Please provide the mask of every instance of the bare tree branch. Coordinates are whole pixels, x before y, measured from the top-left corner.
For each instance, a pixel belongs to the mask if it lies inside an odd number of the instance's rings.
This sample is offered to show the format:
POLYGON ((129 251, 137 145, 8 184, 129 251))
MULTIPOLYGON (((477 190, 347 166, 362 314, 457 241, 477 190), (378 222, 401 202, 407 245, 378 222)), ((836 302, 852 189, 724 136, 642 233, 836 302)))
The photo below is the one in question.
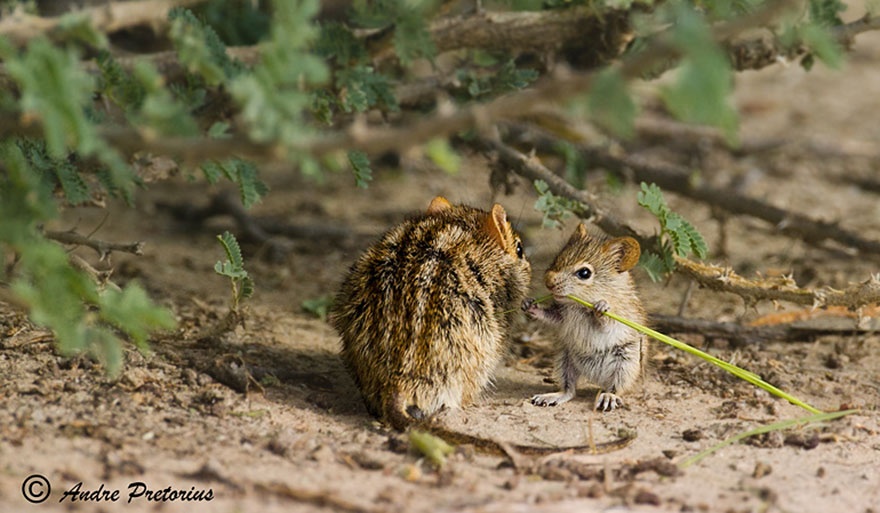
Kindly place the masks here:
POLYGON ((483 151, 497 156, 502 164, 510 167, 511 171, 531 181, 541 180, 547 183, 550 189, 554 194, 572 199, 582 204, 592 216, 591 221, 608 233, 619 235, 627 235, 637 238, 643 246, 651 245, 650 238, 642 236, 632 228, 613 217, 609 212, 598 204, 598 198, 590 192, 578 189, 573 186, 544 166, 537 158, 528 156, 505 144, 496 139, 488 138, 479 138, 477 143, 483 151))
MULTIPOLYGON (((751 69, 756 70, 775 64, 783 60, 793 60, 808 53, 809 49, 801 44, 788 49, 783 47, 776 38, 768 34, 769 36, 728 44, 726 46, 733 68, 740 71, 751 69)), ((869 13, 858 20, 831 28, 831 34, 834 40, 844 48, 848 48, 852 45, 856 35, 866 32, 880 29, 880 17, 872 17, 869 13)))
MULTIPOLYGON (((149 23, 165 22, 169 9, 178 6, 190 6, 205 2, 207 0, 140 0, 125 2, 109 2, 101 6, 84 9, 75 14, 89 18, 93 27, 100 31, 110 33, 128 27, 149 23)), ((48 34, 59 29, 65 17, 44 18, 20 12, 15 13, 0 19, 0 35, 7 37, 16 45, 23 46, 31 39, 42 34, 48 34)))
MULTIPOLYGON (((828 239, 866 254, 880 255, 880 241, 866 239, 859 234, 841 227, 837 223, 815 220, 803 214, 792 212, 729 189, 717 188, 705 183, 695 183, 692 170, 674 164, 662 162, 636 155, 621 155, 603 147, 587 146, 574 141, 580 151, 591 165, 604 168, 619 174, 622 178, 639 182, 656 183, 661 188, 722 209, 733 214, 755 217, 771 224, 781 233, 800 238, 806 242, 818 246, 828 239)), ((551 149, 557 141, 554 137, 538 132, 529 135, 531 141, 539 148, 551 149)))
POLYGON ((677 271, 695 280, 702 286, 713 290, 733 293, 740 296, 749 304, 753 304, 760 300, 783 300, 788 302, 816 307, 833 306, 843 306, 853 310, 863 306, 880 302, 880 275, 872 275, 869 279, 842 290, 825 287, 815 290, 799 288, 790 277, 767 278, 756 280, 748 280, 738 275, 730 268, 696 262, 676 256, 677 271))
MULTIPOLYGON (((749 280, 736 274, 732 269, 693 261, 676 255, 677 272, 694 280, 699 284, 712 290, 733 293, 743 298, 747 304, 753 304, 761 300, 780 300, 817 307, 837 305, 853 309, 880 302, 880 274, 872 276, 867 280, 841 291, 828 287, 813 290, 801 288, 789 277, 769 278, 749 280)), ((502 162, 510 166, 514 172, 531 180, 540 179, 547 183, 553 193, 582 203, 597 217, 592 221, 609 234, 616 235, 628 235, 637 239, 643 247, 651 247, 654 241, 629 226, 617 220, 596 204, 593 195, 575 188, 554 174, 535 158, 529 157, 502 143, 481 137, 476 143, 483 151, 489 150, 497 153, 502 162)))
POLYGON ((653 182, 662 188, 722 209, 730 213, 755 217, 770 223, 781 233, 799 238, 813 245, 819 245, 828 239, 848 247, 857 249, 862 253, 880 255, 880 241, 866 239, 857 233, 843 228, 836 222, 828 222, 813 219, 806 215, 781 208, 755 198, 727 189, 717 188, 705 183, 693 183, 692 172, 682 167, 667 163, 659 162, 636 155, 627 155, 617 156, 606 150, 591 148, 584 151, 585 156, 594 164, 619 172, 624 177, 630 176, 636 181, 653 182))
MULTIPOLYGON (((562 49, 573 45, 582 50, 578 60, 587 68, 607 63, 620 54, 633 36, 629 24, 630 10, 600 10, 592 6, 580 6, 571 8, 529 12, 525 11, 497 12, 480 10, 473 13, 434 20, 428 29, 438 53, 465 48, 479 48, 489 50, 544 52, 562 49)), ((384 38, 380 41, 367 40, 368 49, 376 64, 394 58, 393 47, 385 42, 384 38)))
POLYGON ((100 260, 104 260, 114 251, 118 251, 130 253, 137 255, 143 255, 143 242, 139 241, 132 243, 121 243, 109 242, 91 238, 80 234, 75 231, 57 231, 45 230, 44 234, 46 238, 53 240, 66 245, 86 246, 92 248, 98 253, 100 260))

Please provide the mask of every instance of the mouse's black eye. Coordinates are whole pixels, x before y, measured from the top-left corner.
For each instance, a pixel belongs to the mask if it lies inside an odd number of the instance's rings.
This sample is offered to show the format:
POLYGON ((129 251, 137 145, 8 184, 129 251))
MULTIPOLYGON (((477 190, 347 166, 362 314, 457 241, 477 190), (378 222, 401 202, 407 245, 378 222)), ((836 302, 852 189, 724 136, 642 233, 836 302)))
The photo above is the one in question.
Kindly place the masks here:
POLYGON ((586 267, 582 267, 575 272, 575 274, 578 278, 582 280, 586 280, 590 278, 592 275, 592 271, 590 268, 586 267))
POLYGON ((523 247, 521 241, 517 240, 516 243, 516 253, 517 257, 521 259, 524 258, 524 252, 523 247))

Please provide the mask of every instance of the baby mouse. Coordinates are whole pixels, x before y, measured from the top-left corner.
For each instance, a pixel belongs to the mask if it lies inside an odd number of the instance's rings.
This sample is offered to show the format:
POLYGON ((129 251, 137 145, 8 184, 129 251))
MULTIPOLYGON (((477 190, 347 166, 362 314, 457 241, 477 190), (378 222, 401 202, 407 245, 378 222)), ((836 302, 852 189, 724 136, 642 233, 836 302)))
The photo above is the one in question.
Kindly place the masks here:
POLYGON ((545 284, 553 296, 553 302, 543 308, 530 297, 523 301, 523 309, 530 317, 548 322, 558 328, 556 373, 562 392, 539 394, 532 397, 531 402, 539 406, 555 406, 568 401, 575 396, 578 379, 582 376, 601 388, 595 403, 596 410, 611 411, 623 404, 618 394, 623 393, 635 383, 640 375, 647 356, 647 339, 638 332, 604 315, 607 310, 644 325, 646 314, 637 295, 633 279, 629 271, 637 264, 640 254, 639 242, 629 237, 608 239, 590 233, 581 222, 545 273, 545 284), (567 298, 569 294, 595 305, 593 310, 567 298))
POLYGON ((528 288, 531 272, 520 238, 513 229, 502 206, 496 203, 489 212, 464 205, 454 205, 442 197, 435 197, 424 214, 410 218, 387 232, 361 255, 350 269, 338 293, 331 313, 334 324, 342 339, 342 358, 354 378, 371 413, 400 430, 445 408, 458 408, 474 402, 490 381, 494 371, 502 358, 510 327, 528 288))

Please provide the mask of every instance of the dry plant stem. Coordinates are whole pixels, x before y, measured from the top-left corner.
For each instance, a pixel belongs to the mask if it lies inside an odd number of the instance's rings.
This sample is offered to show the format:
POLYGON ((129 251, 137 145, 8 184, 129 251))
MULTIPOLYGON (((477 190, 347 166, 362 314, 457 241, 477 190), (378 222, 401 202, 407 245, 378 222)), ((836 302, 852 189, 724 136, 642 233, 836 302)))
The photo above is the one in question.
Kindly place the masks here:
MULTIPOLYGON (((148 23, 153 24, 167 22, 167 12, 172 8, 178 6, 190 6, 203 3, 207 0, 141 0, 125 2, 109 2, 104 5, 80 10, 75 13, 89 19, 96 30, 107 33, 111 33, 124 28, 148 23)), ((23 46, 31 39, 43 34, 48 34, 60 28, 63 17, 45 18, 18 12, 0 19, 0 35, 7 37, 16 45, 23 46)))
POLYGON ((96 239, 89 238, 74 231, 54 231, 48 230, 43 232, 46 238, 53 240, 65 245, 86 246, 95 250, 98 254, 101 261, 103 261, 114 251, 118 251, 130 253, 137 255, 143 255, 143 241, 139 241, 132 243, 120 243, 108 242, 96 239))
POLYGON ((98 271, 82 258, 76 255, 69 255, 70 262, 73 267, 89 276, 91 280, 101 287, 107 287, 121 293, 121 288, 110 280, 110 276, 112 275, 112 271, 98 271))
POLYGON ((760 300, 783 300, 788 302, 816 307, 833 306, 843 306, 853 310, 866 305, 880 303, 880 273, 860 283, 854 284, 843 290, 839 290, 828 287, 813 290, 800 288, 788 277, 749 280, 738 275, 731 268, 696 262, 676 256, 677 271, 695 280, 702 286, 713 290, 733 293, 743 298, 747 304, 753 304, 760 300))

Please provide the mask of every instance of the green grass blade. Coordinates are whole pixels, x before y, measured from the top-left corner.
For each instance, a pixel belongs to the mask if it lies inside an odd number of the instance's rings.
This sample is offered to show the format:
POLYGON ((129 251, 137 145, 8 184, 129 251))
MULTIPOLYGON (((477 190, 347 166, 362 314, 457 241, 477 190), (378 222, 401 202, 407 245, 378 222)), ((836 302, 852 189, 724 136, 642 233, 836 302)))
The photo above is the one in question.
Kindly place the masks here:
POLYGON ((678 464, 679 468, 685 468, 699 461, 717 451, 727 446, 749 437, 774 431, 787 429, 800 426, 829 420, 833 420, 860 411, 856 409, 850 409, 841 411, 826 413, 822 413, 801 418, 782 421, 764 426, 748 431, 740 433, 704 450, 699 453, 684 460, 678 464))
MULTIPOLYGON (((818 415, 824 412, 807 404, 793 396, 764 381, 760 377, 753 373, 724 361, 666 335, 619 316, 611 312, 604 312, 607 316, 655 339, 708 361, 720 367, 726 371, 746 381, 813 413, 818 415)), ((568 298, 582 305, 592 309, 593 305, 572 295, 567 295, 568 298)))

